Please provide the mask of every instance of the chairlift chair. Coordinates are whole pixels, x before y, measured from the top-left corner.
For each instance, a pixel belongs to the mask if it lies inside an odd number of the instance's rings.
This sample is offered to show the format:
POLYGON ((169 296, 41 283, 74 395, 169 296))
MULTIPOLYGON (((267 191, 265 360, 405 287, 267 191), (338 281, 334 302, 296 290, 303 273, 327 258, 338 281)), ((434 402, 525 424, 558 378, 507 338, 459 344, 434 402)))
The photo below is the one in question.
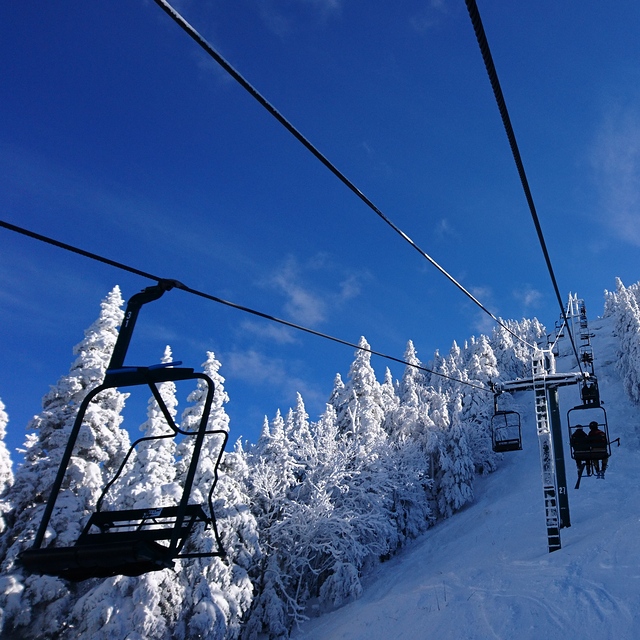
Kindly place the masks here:
POLYGON ((514 411, 496 411, 493 416, 491 421, 492 439, 492 446, 494 451, 499 453, 520 450, 522 450, 522 445, 520 415, 514 411))
POLYGON ((569 410, 567 419, 568 423, 569 440, 571 448, 571 457, 576 460, 590 461, 608 458, 611 454, 611 444, 609 440, 609 434, 606 413, 603 407, 599 407, 583 405, 580 405, 569 410), (590 446, 577 450, 573 443, 574 441, 573 436, 578 429, 588 429, 590 425, 595 422, 598 427, 606 436, 606 443, 598 446, 590 446))
MULTIPOLYGON (((582 406, 598 408, 604 410, 601 406, 598 383, 596 376, 591 376, 585 380, 581 387, 581 391, 582 406)), ((578 406, 572 410, 578 410, 582 407, 578 406)))
POLYGON ((589 367, 591 375, 593 375, 594 363, 594 359, 593 350, 590 345, 582 345, 579 347, 580 355, 580 360, 584 365, 589 367))
POLYGON ((581 390, 582 404, 574 407, 567 412, 567 423, 571 456, 578 464, 578 481, 575 488, 579 488, 582 472, 586 467, 587 475, 591 475, 592 467, 597 467, 600 461, 608 459, 611 455, 611 445, 606 412, 600 401, 596 378, 586 379, 581 390), (602 442, 596 443, 590 442, 586 437, 578 442, 575 434, 580 430, 588 430, 593 423, 597 424, 598 429, 604 433, 605 437, 602 442))
POLYGON ((208 430, 207 426, 214 394, 214 382, 205 374, 171 364, 146 367, 123 366, 124 359, 141 305, 158 298, 178 283, 163 280, 135 295, 130 299, 104 382, 89 393, 80 406, 32 547, 20 554, 18 561, 29 573, 54 575, 73 581, 118 575, 132 576, 172 567, 176 558, 212 557, 225 555, 213 512, 212 496, 217 480, 217 473, 228 435, 225 430, 208 430), (95 512, 91 515, 74 545, 67 547, 43 546, 46 531, 57 502, 74 447, 91 401, 106 388, 133 387, 142 385, 149 386, 171 430, 166 434, 141 438, 134 442, 115 475, 107 484, 97 502, 95 512), (194 438, 193 453, 184 479, 182 495, 177 504, 140 509, 110 510, 101 508, 106 494, 120 476, 137 444, 178 436, 194 438), (176 425, 157 388, 159 383, 180 380, 202 380, 208 388, 202 416, 196 431, 183 431, 176 425), (208 494, 208 505, 189 504, 190 497, 204 440, 213 435, 220 444, 214 466, 214 478, 208 494), (185 550, 185 544, 198 525, 212 528, 217 548, 207 553, 191 553, 185 550))

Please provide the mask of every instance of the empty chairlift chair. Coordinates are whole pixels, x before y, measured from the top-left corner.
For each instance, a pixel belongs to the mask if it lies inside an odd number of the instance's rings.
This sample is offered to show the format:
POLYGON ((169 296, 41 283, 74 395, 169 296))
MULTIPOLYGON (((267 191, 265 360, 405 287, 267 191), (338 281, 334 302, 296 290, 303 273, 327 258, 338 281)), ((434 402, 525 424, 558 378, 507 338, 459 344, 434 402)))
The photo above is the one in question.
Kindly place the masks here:
POLYGON ((522 448, 521 425, 520 414, 513 410, 498 410, 498 397, 502 394, 497 385, 490 383, 490 387, 494 392, 494 414, 491 420, 492 445, 493 451, 500 453, 521 450, 522 448))
POLYGON ((217 470, 228 438, 225 430, 208 430, 207 426, 214 393, 213 381, 205 374, 170 364, 145 367, 124 366, 124 360, 139 311, 143 304, 157 299, 176 284, 172 281, 160 281, 157 285, 147 288, 129 299, 125 316, 104 382, 88 394, 80 406, 32 547, 19 555, 19 563, 30 573, 52 575, 75 581, 96 577, 123 575, 133 576, 172 567, 176 558, 225 556, 213 513, 212 496, 217 479, 217 470), (74 545, 68 547, 44 546, 46 530, 56 506, 67 469, 90 402, 101 392, 108 388, 141 386, 149 386, 167 422, 169 430, 166 434, 141 438, 134 442, 115 475, 106 485, 91 515, 74 545), (156 441, 177 436, 184 438, 193 438, 192 456, 185 472, 181 498, 173 505, 136 509, 114 510, 102 509, 108 491, 120 477, 137 445, 145 441, 151 447, 156 441), (177 427, 156 386, 163 382, 181 380, 204 381, 207 391, 202 417, 196 430, 184 431, 177 427), (189 503, 204 440, 210 437, 216 438, 217 456, 214 462, 214 478, 209 491, 206 505, 189 503), (204 553, 185 551, 186 540, 204 527, 212 527, 217 549, 204 553))
POLYGON ((496 411, 493 416, 491 421, 492 441, 493 450, 498 453, 521 450, 522 445, 520 415, 514 411, 496 411))

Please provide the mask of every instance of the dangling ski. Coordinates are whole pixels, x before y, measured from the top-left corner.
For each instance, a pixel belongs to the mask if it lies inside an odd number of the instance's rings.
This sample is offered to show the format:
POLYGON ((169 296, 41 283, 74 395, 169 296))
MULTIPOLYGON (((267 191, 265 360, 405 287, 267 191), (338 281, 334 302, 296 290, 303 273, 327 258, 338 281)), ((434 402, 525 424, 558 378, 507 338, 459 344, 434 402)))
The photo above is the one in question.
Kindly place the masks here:
POLYGON ((579 466, 578 471, 578 477, 577 482, 574 488, 577 490, 580 486, 582 475, 584 471, 586 464, 586 462, 584 462, 579 466))

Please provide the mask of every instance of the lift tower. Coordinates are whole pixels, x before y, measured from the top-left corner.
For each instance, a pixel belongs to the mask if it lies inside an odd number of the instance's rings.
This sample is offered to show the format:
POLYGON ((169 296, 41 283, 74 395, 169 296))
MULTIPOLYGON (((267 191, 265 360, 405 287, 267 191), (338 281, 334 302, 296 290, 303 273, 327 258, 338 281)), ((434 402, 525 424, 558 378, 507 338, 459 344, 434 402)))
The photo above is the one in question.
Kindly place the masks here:
POLYGON ((548 540, 548 549, 550 553, 561 548, 560 529, 571 526, 569 508, 558 398, 558 387, 577 384, 583 381, 589 374, 577 373, 557 373, 555 369, 555 358, 551 350, 536 349, 532 359, 532 377, 503 382, 496 387, 498 392, 534 391, 535 414, 541 465, 545 515, 548 540))

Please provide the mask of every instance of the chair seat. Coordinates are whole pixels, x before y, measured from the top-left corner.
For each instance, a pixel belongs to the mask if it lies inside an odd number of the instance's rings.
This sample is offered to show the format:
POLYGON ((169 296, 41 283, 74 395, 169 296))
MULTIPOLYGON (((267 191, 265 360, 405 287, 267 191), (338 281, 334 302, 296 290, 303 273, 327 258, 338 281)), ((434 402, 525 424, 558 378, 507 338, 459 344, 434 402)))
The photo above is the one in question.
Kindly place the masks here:
POLYGON ((72 581, 78 581, 96 577, 109 577, 117 575, 137 576, 150 571, 155 571, 173 567, 172 553, 169 548, 149 540, 114 542, 102 544, 84 544, 71 547, 30 549, 23 552, 20 556, 20 563, 30 572, 57 576, 72 581))
POLYGON ((499 453, 504 452, 519 450, 522 448, 520 439, 510 439, 508 440, 504 440, 496 441, 494 447, 494 451, 499 453))
POLYGON ((574 456, 575 460, 581 461, 600 460, 610 457, 607 448, 593 448, 588 451, 575 451, 574 456))
POLYGON ((96 577, 108 577, 116 575, 136 576, 146 572, 173 567, 173 559, 177 557, 184 541, 189 535, 196 521, 208 524, 210 520, 200 505, 191 504, 186 507, 184 520, 176 531, 178 507, 174 506, 151 509, 140 509, 96 512, 92 515, 75 545, 70 547, 50 547, 27 550, 20 555, 20 563, 31 572, 58 576, 73 581, 96 577), (168 544, 176 535, 177 546, 168 544), (167 541, 160 545, 159 540, 167 541))

